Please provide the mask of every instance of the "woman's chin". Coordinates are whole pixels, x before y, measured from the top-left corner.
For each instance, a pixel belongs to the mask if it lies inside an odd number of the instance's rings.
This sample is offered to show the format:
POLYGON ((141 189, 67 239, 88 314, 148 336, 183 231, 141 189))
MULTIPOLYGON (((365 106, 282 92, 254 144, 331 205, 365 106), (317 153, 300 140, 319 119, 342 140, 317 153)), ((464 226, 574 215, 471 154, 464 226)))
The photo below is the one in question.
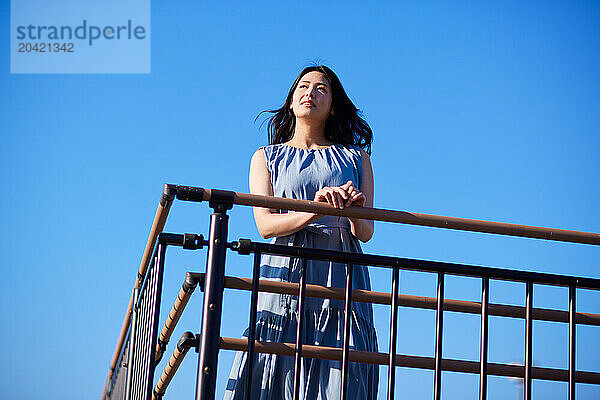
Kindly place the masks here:
POLYGON ((304 109, 306 110, 301 110, 300 109, 298 113, 295 113, 296 117, 296 119, 303 119, 309 121, 321 121, 326 119, 327 118, 316 111, 318 110, 312 109, 304 109))

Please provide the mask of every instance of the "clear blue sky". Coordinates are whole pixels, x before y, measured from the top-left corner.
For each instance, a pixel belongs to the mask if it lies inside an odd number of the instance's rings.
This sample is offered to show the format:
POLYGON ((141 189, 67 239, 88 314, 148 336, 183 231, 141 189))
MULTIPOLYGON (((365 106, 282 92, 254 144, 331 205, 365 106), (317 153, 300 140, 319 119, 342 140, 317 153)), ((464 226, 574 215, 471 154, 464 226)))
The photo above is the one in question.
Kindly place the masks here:
MULTIPOLYGON (((250 154, 267 140, 265 130, 253 119, 259 111, 280 106, 296 74, 307 64, 316 60, 332 67, 374 131, 373 156, 377 207, 425 213, 596 232, 600 232, 600 161, 600 3, 589 1, 567 2, 387 2, 375 7, 356 2, 325 4, 314 2, 212 5, 196 1, 152 2, 151 74, 11 75, 9 57, 9 1, 1 2, 0 85, 1 178, 4 189, 0 248, 3 255, 0 299, 4 354, 0 379, 4 399, 97 399, 100 395, 163 182, 246 191, 250 154)), ((600 278, 598 247, 379 223, 373 240, 363 248, 366 252, 600 278)), ((433 356, 435 312, 401 309, 398 350, 406 354, 433 356)), ((447 313, 443 356, 478 360, 479 317, 447 313)), ((523 321, 494 317, 490 323, 490 362, 520 362, 523 357, 523 321)), ((536 365, 567 368, 566 324, 534 323, 534 357, 536 365)), ((204 270, 206 253, 168 251, 161 324, 187 272, 204 270)), ((175 203, 165 231, 207 233, 209 209, 206 204, 175 203)), ((398 399, 431 399, 432 372, 398 368, 398 399)), ((600 327, 579 327, 577 369, 600 372, 600 327)), ((248 295, 227 292, 223 336, 240 337, 247 320, 248 295)), ((444 374, 444 399, 475 399, 479 381, 476 375, 444 374)), ((166 394, 171 400, 193 397, 197 356, 191 352, 166 394)), ((435 296, 435 278, 427 274, 402 273, 401 293, 435 296)), ((478 301, 480 283, 477 279, 447 278, 447 297, 478 301)), ((259 238, 248 208, 238 207, 232 212, 231 237, 259 238)), ((491 302, 524 304, 524 285, 492 282, 491 302)), ((535 306, 567 309, 567 290, 536 286, 535 306)), ((173 337, 173 343, 185 330, 199 331, 202 293, 195 294, 173 337)), ((517 398, 517 386, 509 379, 489 378, 489 400, 517 398)), ((535 399, 567 399, 567 384, 535 381, 535 399)), ((600 313, 600 294, 579 290, 579 311, 600 313)), ((375 306, 381 351, 387 349, 388 308, 375 306)), ((228 275, 249 276, 250 258, 230 256, 228 275)), ((389 291, 389 271, 372 271, 374 290, 389 291)), ((220 394, 234 354, 221 352, 220 394)), ((579 399, 600 399, 600 388, 578 385, 579 399)))

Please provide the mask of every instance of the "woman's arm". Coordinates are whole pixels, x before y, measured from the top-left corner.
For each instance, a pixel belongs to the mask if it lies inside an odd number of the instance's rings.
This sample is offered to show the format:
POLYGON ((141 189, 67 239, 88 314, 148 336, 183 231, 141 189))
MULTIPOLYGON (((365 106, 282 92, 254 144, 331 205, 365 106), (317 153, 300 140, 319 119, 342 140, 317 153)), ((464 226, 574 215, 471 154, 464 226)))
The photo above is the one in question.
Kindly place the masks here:
MULTIPOLYGON (((373 207, 374 195, 374 180, 372 168, 369 155, 363 150, 361 150, 363 171, 363 175, 362 192, 364 196, 364 201, 360 200, 353 203, 352 205, 356 206, 373 207)), ((374 231, 374 221, 354 218, 349 218, 350 221, 351 231, 357 238, 363 242, 367 242, 372 238, 374 231)))
MULTIPOLYGON (((322 215, 306 212, 293 212, 280 214, 273 210, 260 207, 253 207, 255 221, 260 235, 265 239, 278 236, 285 236, 297 232, 316 220, 322 215)), ((263 149, 258 149, 251 159, 249 181, 250 193, 255 194, 273 196, 273 190, 269 172, 266 166, 266 161, 265 154, 263 149)))

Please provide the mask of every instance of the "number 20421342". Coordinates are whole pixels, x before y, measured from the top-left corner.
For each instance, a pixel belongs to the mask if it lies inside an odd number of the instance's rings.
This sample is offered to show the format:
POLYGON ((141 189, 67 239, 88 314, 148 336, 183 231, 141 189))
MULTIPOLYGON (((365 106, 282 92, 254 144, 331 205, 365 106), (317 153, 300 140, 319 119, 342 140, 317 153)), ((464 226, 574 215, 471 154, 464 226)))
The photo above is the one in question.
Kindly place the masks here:
POLYGON ((54 53, 62 52, 67 53, 74 53, 74 43, 37 43, 19 42, 18 45, 18 52, 25 52, 54 53))

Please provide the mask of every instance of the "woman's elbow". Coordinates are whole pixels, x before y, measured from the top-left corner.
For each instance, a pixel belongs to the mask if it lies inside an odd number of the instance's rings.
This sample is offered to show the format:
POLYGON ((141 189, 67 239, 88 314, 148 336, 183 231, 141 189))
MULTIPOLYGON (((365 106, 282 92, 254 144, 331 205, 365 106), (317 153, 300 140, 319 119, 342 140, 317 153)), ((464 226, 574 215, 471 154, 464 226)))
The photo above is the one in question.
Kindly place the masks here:
POLYGON ((268 239, 272 237, 273 237, 273 233, 268 224, 266 224, 262 215, 257 215, 255 211, 255 225, 260 235, 263 239, 268 239))
POLYGON ((360 237, 358 237, 361 242, 366 243, 371 240, 372 236, 373 236, 373 232, 369 232, 371 233, 364 234, 360 237))
POLYGON ((374 234, 374 221, 368 221, 371 223, 367 224, 367 228, 363 234, 364 237, 363 237, 362 241, 365 243, 371 240, 374 234))
POLYGON ((257 228, 261 237, 264 239, 269 239, 273 237, 274 235, 274 233, 270 230, 263 226, 257 224, 257 228))
POLYGON ((262 238, 265 239, 269 239, 273 236, 267 232, 263 231, 259 229, 259 233, 262 238))
POLYGON ((370 241, 373 236, 374 233, 374 229, 370 229, 360 230, 356 232, 352 232, 357 239, 364 243, 370 241))

